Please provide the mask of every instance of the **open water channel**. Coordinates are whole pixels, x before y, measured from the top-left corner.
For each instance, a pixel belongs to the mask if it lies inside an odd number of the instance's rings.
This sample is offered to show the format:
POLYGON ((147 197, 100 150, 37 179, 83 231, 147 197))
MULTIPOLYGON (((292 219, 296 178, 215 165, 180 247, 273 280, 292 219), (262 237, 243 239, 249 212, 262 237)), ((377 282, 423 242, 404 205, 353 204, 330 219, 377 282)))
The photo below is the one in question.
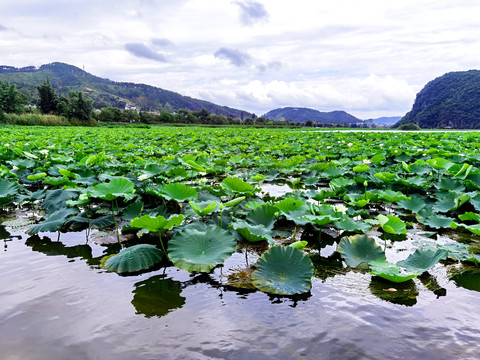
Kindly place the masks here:
POLYGON ((4 360, 44 360, 83 359, 87 360, 176 359, 399 359, 478 359, 480 339, 480 296, 477 276, 463 288, 447 276, 448 267, 440 263, 431 271, 432 279, 414 279, 407 290, 397 285, 397 292, 406 292, 402 299, 388 300, 392 285, 377 286, 370 275, 351 271, 314 278, 311 293, 301 297, 276 297, 257 291, 236 289, 228 285, 227 279, 232 270, 245 267, 245 255, 240 248, 222 267, 218 267, 210 274, 191 274, 173 267, 163 268, 135 276, 121 276, 103 271, 96 264, 107 248, 85 240, 85 233, 62 234, 58 243, 56 234, 44 234, 35 238, 18 232, 3 241, 0 253, 0 358, 4 360))

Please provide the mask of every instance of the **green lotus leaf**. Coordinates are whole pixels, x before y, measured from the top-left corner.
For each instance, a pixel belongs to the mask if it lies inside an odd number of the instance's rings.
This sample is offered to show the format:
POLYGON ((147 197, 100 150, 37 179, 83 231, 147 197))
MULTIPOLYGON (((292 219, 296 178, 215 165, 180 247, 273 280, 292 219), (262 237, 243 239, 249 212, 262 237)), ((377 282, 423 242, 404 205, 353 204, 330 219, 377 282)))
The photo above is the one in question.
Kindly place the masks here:
POLYGON ((307 222, 313 223, 318 226, 323 226, 334 222, 340 219, 331 216, 329 215, 305 215, 304 218, 309 221, 307 222))
POLYGON ((371 275, 375 275, 396 283, 404 282, 414 278, 421 274, 417 273, 409 273, 403 268, 395 264, 393 264, 382 259, 379 259, 369 262, 369 264, 371 271, 371 275))
POLYGON ((118 254, 106 260, 104 264, 104 268, 109 271, 120 273, 132 273, 149 269, 160 262, 162 260, 164 253, 153 245, 149 244, 138 244, 121 250, 118 254))
POLYGON ((436 229, 441 228, 450 228, 454 222, 455 218, 446 217, 442 215, 439 215, 430 209, 425 208, 419 212, 418 221, 423 224, 436 229))
POLYGON ((66 169, 59 169, 58 172, 63 176, 69 179, 75 179, 79 177, 78 175, 66 169))
POLYGON ((340 176, 345 173, 345 169, 336 167, 330 167, 323 171, 320 175, 324 178, 331 179, 336 178, 340 176))
POLYGON ((36 181, 42 179, 48 175, 44 172, 41 172, 39 173, 27 176, 27 179, 31 181, 36 181))
POLYGON ((297 241, 287 245, 294 248, 295 248, 299 250, 303 250, 308 244, 308 241, 297 241))
POLYGON ((252 242, 265 241, 269 242, 270 244, 274 243, 272 236, 273 236, 271 229, 267 228, 263 225, 259 224, 257 225, 251 224, 247 222, 242 220, 237 221, 232 223, 231 227, 240 234, 247 240, 252 242))
POLYGON ((142 213, 144 206, 144 204, 142 200, 138 199, 137 200, 128 205, 123 212, 121 216, 122 220, 129 221, 137 217, 142 213))
POLYGON ((134 284, 135 288, 133 291, 134 295, 133 299, 131 302, 135 309, 137 314, 142 314, 147 318, 156 316, 159 317, 166 315, 170 312, 183 306, 186 299, 180 295, 182 291, 182 287, 180 282, 166 278, 162 275, 158 275, 134 284))
POLYGON ((388 202, 395 202, 408 199, 409 197, 399 191, 385 190, 377 190, 376 194, 378 198, 384 200, 388 202))
POLYGON ((226 259, 232 255, 235 250, 237 242, 235 236, 231 233, 219 227, 208 227, 202 231, 195 227, 188 226, 177 232, 168 243, 168 255, 173 264, 179 268, 191 272, 208 272, 216 266, 223 263, 226 259))
POLYGON ((418 176, 414 176, 416 177, 402 178, 397 179, 399 183, 409 188, 422 188, 427 186, 429 182, 427 178, 422 177, 418 176))
POLYGON ((89 193, 91 197, 99 198, 104 200, 111 201, 119 197, 123 197, 127 200, 133 199, 135 190, 134 184, 129 180, 125 178, 114 178, 107 183, 101 183, 93 187, 93 188, 89 193))
POLYGON ((447 212, 456 210, 465 203, 470 200, 470 196, 466 194, 462 194, 458 196, 453 193, 449 193, 445 195, 438 201, 433 205, 433 210, 437 212, 447 212))
POLYGON ((453 163, 443 158, 435 158, 433 159, 428 159, 426 162, 433 168, 437 170, 447 169, 454 165, 453 163))
POLYGON ((446 178, 442 178, 440 182, 434 186, 439 190, 444 190, 451 191, 464 192, 465 188, 464 184, 460 181, 455 179, 446 178))
POLYGON ((198 215, 203 217, 204 216, 208 215, 214 211, 218 208, 218 204, 215 202, 206 201, 197 203, 193 201, 188 202, 192 208, 198 215))
POLYGON ((388 183, 392 182, 393 181, 397 178, 397 175, 393 173, 384 172, 380 172, 375 174, 374 175, 374 176, 383 182, 388 183))
POLYGON ((335 192, 333 191, 329 188, 325 188, 318 191, 315 191, 311 190, 303 194, 308 198, 310 198, 317 201, 321 201, 329 198, 335 196, 335 192))
POLYGON ((251 275, 253 285, 260 290, 271 294, 282 295, 291 295, 305 293, 311 290, 311 278, 314 272, 314 268, 310 259, 301 251, 293 247, 275 246, 264 253, 259 259, 256 264, 257 269, 251 275))
POLYGON ((144 229, 150 232, 164 232, 171 229, 175 226, 179 225, 183 222, 184 218, 183 214, 173 215, 167 219, 160 215, 153 217, 148 214, 141 217, 135 218, 130 221, 130 226, 134 228, 144 229))
POLYGON ((245 196, 241 196, 243 197, 238 197, 227 202, 223 204, 226 207, 234 207, 238 205, 244 200, 245 200, 245 196))
POLYGON ((467 212, 463 214, 458 216, 460 220, 465 221, 475 221, 479 223, 480 223, 480 214, 472 212, 467 212))
POLYGON ((160 191, 161 196, 168 200, 183 201, 187 201, 195 199, 199 196, 196 190, 181 183, 171 183, 164 186, 160 191))
POLYGON ((451 243, 440 245, 442 244, 436 244, 436 249, 445 250, 449 258, 459 261, 464 261, 477 262, 478 255, 470 253, 468 245, 460 243, 454 242, 456 243, 451 243))
POLYGON ((370 160, 372 164, 378 164, 385 160, 386 159, 384 155, 380 153, 377 154, 370 158, 370 160))
POLYGON ((359 164, 354 167, 353 170, 356 173, 362 173, 366 172, 371 169, 370 168, 368 165, 364 164, 359 164))
POLYGON ((56 211, 67 207, 67 200, 77 199, 80 193, 80 191, 76 189, 58 189, 56 190, 50 190, 46 192, 46 196, 44 201, 42 204, 43 208, 50 212, 56 211))
POLYGON ((478 195, 473 197, 469 200, 472 205, 474 206, 475 210, 480 211, 480 195, 478 195))
POLYGON ((67 209, 65 208, 54 212, 47 216, 44 221, 38 224, 33 226, 29 229, 26 234, 33 235, 37 234, 41 232, 55 232, 59 230, 64 224, 68 222, 67 218, 71 215, 78 213, 78 211, 74 209, 67 209))
POLYGON ((251 178, 252 180, 257 182, 260 181, 264 180, 266 177, 265 175, 261 174, 257 174, 253 176, 251 176, 251 178))
POLYGON ((273 228, 275 221, 275 216, 279 209, 269 204, 265 204, 257 208, 249 213, 246 218, 249 223, 257 225, 259 224, 264 226, 269 229, 273 228))
POLYGON ((194 170, 200 172, 206 173, 206 169, 194 161, 192 160, 188 160, 183 162, 186 164, 194 170))
POLYGON ((343 177, 338 177, 340 178, 336 178, 330 181, 329 185, 332 190, 336 192, 337 192, 345 188, 354 184, 355 184, 355 181, 351 179, 347 179, 343 177))
POLYGON ((334 222, 334 225, 337 229, 342 230, 349 232, 364 232, 368 231, 372 228, 369 224, 362 221, 356 221, 349 217, 339 221, 334 222))
POLYGON ((381 227, 386 233, 393 234, 406 234, 407 232, 406 226, 404 222, 400 219, 397 217, 393 215, 388 215, 386 216, 381 214, 376 217, 379 221, 381 227))
POLYGON ((417 196, 411 196, 411 198, 398 201, 397 203, 401 208, 406 209, 414 213, 417 213, 424 208, 425 208, 426 204, 425 201, 421 198, 417 196))
POLYGON ((458 224, 471 232, 476 235, 480 235, 480 224, 472 225, 460 224, 458 224))
POLYGON ((254 191, 254 187, 251 185, 245 182, 240 179, 233 177, 226 177, 221 183, 222 188, 232 193, 239 193, 243 194, 247 193, 251 193, 254 191))
POLYGON ((250 201, 246 203, 245 206, 246 209, 254 210, 259 207, 260 207, 265 203, 261 201, 250 201))
POLYGON ((15 195, 18 193, 19 187, 17 183, 16 182, 12 182, 6 179, 0 179, 0 198, 4 198, 15 195))
POLYGON ((302 208, 308 208, 308 207, 303 201, 298 199, 287 198, 273 205, 275 206, 275 207, 284 213, 288 213, 292 211, 301 209, 302 208))
POLYGON ((447 251, 441 249, 435 250, 428 249, 422 250, 417 250, 406 259, 397 263, 397 265, 405 268, 407 272, 416 273, 422 273, 428 270, 435 265, 441 260, 446 259, 447 255, 447 251))
POLYGON ((305 180, 305 186, 316 186, 314 185, 318 184, 319 180, 317 177, 310 177, 305 180))
POLYGON ((345 261, 348 266, 352 268, 357 268, 368 269, 368 263, 374 260, 381 259, 385 260, 385 254, 381 247, 377 245, 374 239, 364 235, 353 235, 355 236, 343 237, 337 247, 337 250, 345 261))

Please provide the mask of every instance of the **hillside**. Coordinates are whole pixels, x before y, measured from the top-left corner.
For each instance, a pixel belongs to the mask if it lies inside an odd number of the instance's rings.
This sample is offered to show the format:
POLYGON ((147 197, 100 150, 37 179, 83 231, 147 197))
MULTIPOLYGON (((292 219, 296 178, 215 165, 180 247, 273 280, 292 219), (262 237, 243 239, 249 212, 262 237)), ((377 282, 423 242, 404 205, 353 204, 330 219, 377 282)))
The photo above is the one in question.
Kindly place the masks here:
POLYGON ((471 70, 460 72, 451 72, 437 78, 429 82, 417 95, 411 111, 404 116, 395 126, 399 126, 408 123, 414 123, 423 128, 446 128, 469 129, 480 128, 480 70, 471 70))
POLYGON ((57 62, 41 66, 37 68, 33 67, 17 68, 9 66, 0 66, 0 81, 8 82, 16 85, 19 91, 27 95, 30 102, 34 103, 37 97, 36 85, 41 84, 48 76, 53 87, 60 93, 67 93, 69 89, 83 92, 94 101, 94 107, 99 108, 111 106, 124 108, 126 104, 137 107, 137 109, 145 111, 158 111, 165 110, 172 111, 182 109, 197 111, 203 108, 214 114, 223 115, 241 119, 252 115, 248 112, 214 104, 210 102, 181 95, 177 93, 148 85, 124 82, 117 82, 95 76, 74 66, 57 62))
POLYGON ((317 110, 307 108, 288 107, 271 110, 262 116, 263 117, 269 119, 278 121, 283 120, 301 122, 305 122, 308 120, 325 124, 329 124, 340 123, 344 124, 357 123, 362 122, 359 119, 343 111, 321 112, 317 110))
POLYGON ((372 119, 372 123, 380 125, 392 125, 399 121, 403 117, 399 116, 393 116, 391 117, 383 117, 372 119))

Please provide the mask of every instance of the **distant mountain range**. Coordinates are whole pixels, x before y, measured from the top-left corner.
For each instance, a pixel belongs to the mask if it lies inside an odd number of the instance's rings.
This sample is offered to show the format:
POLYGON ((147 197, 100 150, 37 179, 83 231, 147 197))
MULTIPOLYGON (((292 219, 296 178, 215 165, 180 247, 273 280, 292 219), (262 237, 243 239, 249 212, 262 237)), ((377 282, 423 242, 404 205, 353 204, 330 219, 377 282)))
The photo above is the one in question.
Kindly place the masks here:
POLYGON ((18 90, 27 95, 32 104, 38 96, 36 86, 41 84, 48 77, 53 87, 60 93, 67 93, 69 89, 83 92, 94 101, 94 107, 99 108, 110 106, 123 108, 127 105, 135 107, 139 110, 146 111, 157 111, 166 110, 171 112, 181 109, 185 109, 197 112, 203 108, 214 114, 243 119, 253 115, 248 112, 181 95, 177 93, 148 85, 125 82, 117 82, 95 76, 74 66, 63 63, 55 62, 37 68, 32 66, 21 68, 17 68, 10 66, 0 66, 0 81, 8 82, 16 85, 18 90))
POLYGON ((343 111, 321 112, 317 110, 299 107, 286 107, 272 110, 263 115, 264 118, 279 121, 283 120, 301 122, 305 123, 308 120, 315 122, 326 124, 333 124, 337 123, 348 124, 361 123, 361 120, 343 111))
POLYGON ((441 128, 476 129, 480 128, 480 70, 469 70, 471 71, 453 72, 447 73, 429 82, 425 86, 417 95, 411 111, 404 116, 395 126, 411 123, 416 124, 422 128, 441 128))
POLYGON ((402 117, 400 116, 393 116, 391 117, 383 117, 372 119, 365 120, 366 123, 371 123, 379 125, 383 125, 387 126, 392 125, 399 121, 402 117))

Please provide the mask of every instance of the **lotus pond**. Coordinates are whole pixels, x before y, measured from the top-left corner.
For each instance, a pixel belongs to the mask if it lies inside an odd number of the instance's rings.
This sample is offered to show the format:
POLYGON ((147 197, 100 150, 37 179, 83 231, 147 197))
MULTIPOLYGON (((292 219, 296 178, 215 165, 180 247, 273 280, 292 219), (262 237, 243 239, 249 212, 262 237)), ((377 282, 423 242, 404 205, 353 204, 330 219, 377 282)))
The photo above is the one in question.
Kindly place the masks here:
POLYGON ((0 260, 1 277, 0 345, 5 359, 150 359, 158 357, 196 359, 226 358, 230 359, 301 358, 358 359, 410 358, 415 359, 475 359, 480 333, 478 305, 480 298, 480 213, 480 133, 305 132, 282 129, 128 128, 37 128, 3 127, 0 131, 0 240, 5 244, 0 260))

